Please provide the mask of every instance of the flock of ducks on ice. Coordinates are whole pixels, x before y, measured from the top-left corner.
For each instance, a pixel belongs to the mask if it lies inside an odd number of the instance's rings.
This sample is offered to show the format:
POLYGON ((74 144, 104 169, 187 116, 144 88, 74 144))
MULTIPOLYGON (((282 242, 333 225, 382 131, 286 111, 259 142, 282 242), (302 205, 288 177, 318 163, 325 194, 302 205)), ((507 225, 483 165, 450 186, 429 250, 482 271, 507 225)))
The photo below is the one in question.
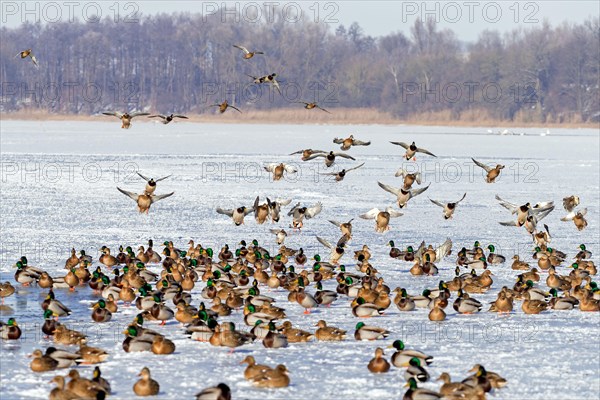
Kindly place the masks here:
MULTIPOLYGON (((85 334, 68 328, 62 321, 71 315, 71 309, 57 298, 62 290, 90 290, 94 301, 89 319, 97 323, 106 323, 124 306, 133 305, 141 311, 124 329, 123 351, 169 355, 175 351, 175 343, 158 331, 148 328, 147 321, 156 321, 163 325, 173 318, 181 323, 190 339, 233 349, 259 340, 267 348, 281 348, 301 342, 354 340, 381 341, 393 334, 377 324, 369 325, 359 319, 379 316, 392 306, 403 312, 425 308, 431 321, 445 321, 449 304, 457 314, 477 314, 485 307, 475 296, 490 290, 493 285, 491 266, 507 264, 507 259, 492 246, 482 247, 478 241, 469 249, 464 247, 456 253, 455 276, 419 293, 410 293, 403 287, 390 288, 382 275, 370 261, 372 253, 366 244, 352 254, 357 272, 349 272, 341 262, 352 236, 352 219, 347 222, 329 221, 340 228, 341 238, 334 244, 317 236, 318 241, 331 250, 328 261, 315 254, 310 260, 302 248, 294 249, 285 246, 286 229, 271 229, 279 248, 278 254, 271 254, 254 239, 249 245, 243 240, 235 250, 225 244, 217 254, 190 239, 187 251, 176 248, 171 241, 165 241, 161 253, 155 251, 152 240, 144 247, 121 246, 115 256, 107 246, 102 246, 97 267, 89 254, 73 249, 66 260, 64 276, 51 276, 45 271, 29 264, 25 255, 16 262, 15 282, 24 286, 35 285, 48 292, 41 305, 44 324, 40 330, 57 344, 32 353, 31 370, 40 373, 76 367, 81 364, 100 364, 111 356, 104 350, 90 345, 85 334), (358 318, 353 334, 328 324, 326 318, 319 320, 313 333, 297 328, 286 316, 286 307, 298 307, 308 313, 316 307, 328 306, 337 301, 347 302, 349 319, 358 318), (274 298, 261 293, 265 288, 288 291, 287 304, 277 304, 274 298), (240 330, 223 318, 240 312, 249 331, 240 330), (323 290, 323 282, 336 281, 336 290, 323 290), (191 291, 200 287, 200 298, 191 291)), ((600 291, 592 278, 598 271, 585 244, 580 245, 571 261, 565 253, 549 246, 551 236, 547 224, 540 230, 537 224, 556 208, 552 201, 520 205, 495 197, 515 218, 501 225, 523 227, 533 239, 535 268, 515 255, 510 268, 520 272, 513 287, 502 286, 487 312, 512 313, 518 301, 524 314, 537 314, 551 310, 599 311, 600 291), (558 271, 566 265, 571 271, 563 275, 558 271), (547 289, 541 288, 544 273, 547 289)), ((373 359, 364 367, 372 373, 386 373, 393 367, 400 369, 407 383, 404 399, 484 399, 488 392, 501 389, 508 381, 479 364, 471 368, 472 375, 454 382, 447 372, 436 378, 443 384, 435 391, 419 388, 418 384, 432 380, 426 368, 434 358, 415 349, 407 349, 401 340, 395 340, 390 347, 395 349, 388 361, 382 347, 375 347, 373 359)), ((56 386, 49 394, 50 399, 103 399, 113 391, 97 365, 90 378, 82 377, 76 368, 51 380, 56 386)), ((452 254, 452 241, 448 239, 437 248, 424 243, 399 250, 391 240, 389 256, 401 265, 412 265, 408 272, 414 276, 439 274, 436 264, 452 254)), ((291 373, 283 364, 272 366, 258 364, 252 355, 241 360, 244 378, 260 388, 280 388, 289 386, 291 373)), ((252 212, 258 224, 280 222, 282 210, 291 200, 260 201, 258 196, 252 207, 217 208, 217 213, 229 216, 237 226, 252 212)), ((421 176, 401 169, 394 175, 404 180, 399 188, 378 182, 380 188, 395 196, 399 209, 430 187, 412 188, 421 184, 421 176)), ((155 179, 139 174, 146 184, 141 194, 117 189, 137 202, 139 212, 148 212, 151 204, 174 194, 155 195, 156 185, 170 176, 155 179)), ((308 207, 297 203, 287 213, 293 230, 302 229, 304 221, 315 217, 322 211, 321 202, 308 207)), ((586 228, 585 209, 577 209, 581 199, 574 195, 562 199, 567 214, 562 221, 573 221, 578 231, 586 228)), ((131 389, 138 396, 158 395, 161 387, 145 366, 131 389)), ((374 208, 359 217, 374 220, 377 233, 389 230, 389 220, 403 214, 389 206, 384 211, 374 208)), ((330 168, 338 157, 355 160, 352 156, 339 152, 304 149, 291 154, 300 154, 303 161, 322 159, 330 168)), ((198 400, 231 400, 231 391, 226 382, 197 393, 198 400)), ((0 337, 4 340, 18 340, 22 333, 15 317, 0 323, 0 337)), ((391 142, 405 149, 404 159, 411 160, 419 153, 436 156, 413 143, 391 142)), ((296 170, 285 163, 265 165, 275 181, 296 170)), ((459 200, 451 202, 430 201, 443 210, 443 219, 452 218, 456 208, 466 197, 466 192, 459 200)), ((494 183, 504 167, 501 163, 491 167, 473 159, 475 164, 485 170, 487 183, 494 183)), ((344 151, 371 144, 351 137, 333 140, 344 151)), ((147 113, 104 113, 121 118, 124 128, 129 128, 132 119, 147 113)), ((9 281, 0 285, 1 300, 19 293, 9 281)), ((338 181, 364 164, 330 173, 338 181)), ((150 115, 166 124, 185 115, 150 115)), ((263 53, 236 46, 242 51, 244 60, 263 53)), ((275 73, 255 80, 276 85, 275 73)), ((17 54, 38 64, 30 49, 17 54)), ((222 113, 230 106, 226 101, 217 105, 222 113)), ((316 103, 304 103, 307 109, 317 108, 316 103)))

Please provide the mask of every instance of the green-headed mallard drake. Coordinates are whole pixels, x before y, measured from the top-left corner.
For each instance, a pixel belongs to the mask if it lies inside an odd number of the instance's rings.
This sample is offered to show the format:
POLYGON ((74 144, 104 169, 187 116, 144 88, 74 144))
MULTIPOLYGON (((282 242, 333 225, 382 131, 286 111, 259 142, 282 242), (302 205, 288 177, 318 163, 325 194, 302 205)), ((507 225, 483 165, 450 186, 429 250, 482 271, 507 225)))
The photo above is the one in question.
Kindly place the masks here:
POLYGON ((400 311, 411 311, 415 309, 415 303, 413 299, 408 296, 406 289, 402 288, 397 288, 393 291, 396 295, 394 299, 394 303, 400 311))
POLYGON ((322 210, 322 203, 318 202, 310 207, 301 206, 299 202, 286 214, 293 217, 293 222, 291 226, 294 229, 301 229, 303 226, 303 222, 304 218, 309 219, 314 217, 319 214, 322 210))
POLYGON ((249 51, 246 47, 239 45, 234 45, 232 46, 242 51, 243 53, 243 59, 250 59, 256 55, 264 55, 264 52, 260 51, 249 51))
POLYGON ((408 365, 403 375, 406 381, 413 378, 420 382, 424 382, 428 381, 430 377, 428 373, 421 365, 421 359, 417 357, 414 357, 409 360, 408 365))
POLYGON ((188 117, 184 115, 170 113, 172 114, 167 115, 157 114, 153 115, 149 115, 148 118, 160 118, 160 122, 165 125, 170 123, 170 122, 174 121, 175 118, 188 119, 188 117))
POLYGON ((407 150, 406 151, 403 157, 407 160, 407 161, 411 159, 416 160, 416 153, 418 152, 436 157, 434 154, 427 150, 426 149, 417 147, 414 141, 410 144, 410 145, 404 142, 389 142, 391 143, 402 147, 407 150))
POLYGON ((592 256, 592 252, 587 249, 585 244, 580 244, 578 248, 580 249, 578 253, 576 254, 575 259, 581 260, 582 259, 590 259, 592 256))
POLYGON ((36 67, 40 67, 39 66, 37 59, 32 52, 32 49, 28 49, 21 51, 16 54, 15 58, 19 57, 22 59, 29 57, 33 63, 36 67))
POLYGON ((22 332, 15 319, 13 318, 9 318, 6 324, 0 321, 0 338, 7 340, 15 340, 21 337, 22 332))
POLYGON ((473 269, 487 269, 488 263, 487 265, 487 261, 485 257, 482 256, 477 259, 472 261, 467 262, 467 267, 473 269))
POLYGON ((463 293, 460 289, 458 292, 458 296, 453 305, 454 310, 461 314, 471 314, 479 312, 483 306, 479 301, 470 297, 467 293, 463 293))
POLYGON ((472 158, 472 161, 479 167, 485 170, 486 172, 486 182, 489 183, 494 183, 500 174, 502 169, 504 169, 505 165, 498 164, 494 167, 487 166, 487 165, 472 158))
POLYGON ((338 296, 337 292, 330 290, 323 290, 322 282, 317 282, 317 290, 314 297, 317 303, 321 305, 329 305, 336 300, 338 296))
POLYGON ((155 337, 142 338, 141 333, 137 327, 131 324, 123 333, 127 335, 125 339, 122 344, 122 346, 125 352, 151 351, 153 341, 155 337))
POLYGON ((231 391, 228 385, 224 383, 219 383, 217 386, 211 387, 205 389, 195 395, 195 400, 231 400, 231 391))
POLYGON ((333 143, 337 144, 341 144, 340 150, 345 151, 349 150, 352 146, 368 146, 372 143, 370 141, 366 142, 355 139, 353 135, 348 136, 350 137, 344 138, 335 138, 333 139, 333 143))
POLYGON ((405 393, 402 400, 434 400, 439 399, 443 397, 440 393, 425 389, 418 389, 417 382, 414 378, 410 378, 405 386, 410 388, 405 393))
POLYGON ((44 324, 43 324, 41 329, 43 333, 47 336, 49 336, 53 335, 58 323, 54 318, 54 314, 50 309, 46 309, 43 314, 44 318, 44 324))
POLYGON ((318 328, 315 333, 315 336, 318 341, 340 341, 345 339, 346 335, 346 331, 338 328, 334 327, 327 326, 326 320, 319 320, 316 325, 318 328))
POLYGON ((388 372, 390 368, 390 364, 384 357, 384 350, 378 346, 375 351, 375 357, 369 361, 367 368, 370 372, 375 373, 384 373, 388 372))
POLYGON ((17 270, 14 276, 15 280, 16 281, 24 286, 28 286, 32 283, 37 281, 40 277, 43 271, 39 270, 39 271, 31 267, 29 267, 20 260, 16 262, 15 266, 17 270))
POLYGON ((372 340, 383 339, 390 335, 390 331, 378 327, 365 325, 363 322, 359 322, 356 326, 354 336, 356 340, 372 340))
POLYGON ((401 209, 406 207, 409 200, 421 194, 427 190, 430 185, 422 188, 405 190, 403 187, 398 189, 388 185, 378 182, 379 187, 387 192, 392 194, 396 196, 396 200, 398 205, 401 209))
POLYGON ((262 342, 264 347, 269 348, 280 348, 288 346, 288 340, 286 336, 282 334, 276 332, 276 328, 272 320, 268 325, 269 331, 264 338, 262 342))
POLYGON ((244 224, 244 217, 249 214, 253 212, 253 208, 249 208, 242 206, 235 209, 223 209, 218 206, 216 210, 218 214, 226 215, 232 218, 233 222, 237 226, 244 224))
POLYGON ((50 290, 41 305, 43 310, 51 310, 55 316, 59 317, 64 316, 70 315, 72 311, 61 302, 55 298, 54 291, 50 290))
POLYGON ((495 253, 495 246, 491 244, 486 248, 490 251, 487 258, 487 263, 492 264, 501 264, 505 262, 506 260, 507 259, 503 256, 499 254, 495 253))
POLYGON ((158 395, 160 388, 159 383, 155 380, 151 378, 150 370, 145 366, 138 375, 138 376, 142 377, 134 384, 133 389, 134 393, 138 396, 153 396, 158 395))
POLYGON ((421 359, 421 364, 426 365, 430 365, 433 361, 433 357, 419 351, 415 350, 406 350, 404 344, 402 340, 395 340, 391 346, 388 347, 393 348, 397 350, 392 356, 391 360, 393 365, 399 368, 408 366, 411 359, 416 358, 421 359))
POLYGON ((549 304, 550 308, 557 310, 570 310, 574 308, 578 303, 579 305, 579 300, 571 296, 566 297, 559 297, 556 288, 551 288, 550 293, 552 296, 548 304, 549 304))
POLYGON ((160 195, 148 194, 145 193, 139 194, 132 192, 127 191, 117 187, 118 190, 136 202, 140 213, 144 213, 148 214, 151 205, 161 200, 173 196, 174 192, 169 193, 160 195))
POLYGON ((219 113, 223 113, 229 108, 231 108, 239 112, 240 113, 242 113, 242 111, 238 108, 228 103, 228 100, 225 99, 223 102, 210 105, 209 107, 218 107, 219 109, 219 113))
POLYGON ((46 372, 56 370, 58 366, 58 362, 52 358, 46 355, 44 355, 42 351, 38 349, 34 351, 30 356, 34 358, 30 364, 30 369, 35 372, 46 372))
POLYGON ((245 364, 249 365, 245 368, 244 375, 244 379, 250 380, 258 375, 262 374, 266 371, 271 369, 270 367, 265 365, 257 364, 254 357, 249 355, 244 358, 239 364, 245 364))
POLYGON ((114 111, 115 112, 104 112, 101 114, 109 116, 114 116, 118 118, 122 121, 122 125, 121 128, 124 129, 129 129, 131 125, 131 120, 136 117, 141 116, 145 116, 150 115, 149 113, 141 112, 132 112, 128 113, 128 112, 123 113, 114 111))
POLYGON ((112 313, 106 308, 106 303, 104 299, 99 299, 92 307, 93 309, 91 317, 96 322, 102 323, 110 321, 112 317, 112 313))

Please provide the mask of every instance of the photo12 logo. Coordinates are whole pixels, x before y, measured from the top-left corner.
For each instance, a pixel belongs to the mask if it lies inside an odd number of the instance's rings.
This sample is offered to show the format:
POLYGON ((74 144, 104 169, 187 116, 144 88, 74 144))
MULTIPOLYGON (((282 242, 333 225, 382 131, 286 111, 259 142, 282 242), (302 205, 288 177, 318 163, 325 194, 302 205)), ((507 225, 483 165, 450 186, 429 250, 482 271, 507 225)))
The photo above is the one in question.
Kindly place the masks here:
POLYGON ((52 1, 48 2, 32 1, 2 1, 0 4, 0 19, 3 24, 17 22, 22 23, 28 22, 33 24, 41 22, 48 23, 55 23, 66 22, 71 23, 81 19, 87 23, 98 23, 104 18, 109 18, 116 23, 139 23, 140 8, 137 2, 84 2, 72 1, 56 2, 52 1))

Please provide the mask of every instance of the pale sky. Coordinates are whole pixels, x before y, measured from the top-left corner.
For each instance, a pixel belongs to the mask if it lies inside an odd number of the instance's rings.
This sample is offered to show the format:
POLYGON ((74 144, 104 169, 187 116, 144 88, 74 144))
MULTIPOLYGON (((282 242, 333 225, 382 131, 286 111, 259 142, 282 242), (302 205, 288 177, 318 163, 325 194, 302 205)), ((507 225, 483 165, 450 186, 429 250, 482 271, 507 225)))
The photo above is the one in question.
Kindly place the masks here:
MULTIPOLYGON (((410 29, 416 18, 435 17, 439 22, 440 28, 448 28, 454 31, 459 39, 467 42, 476 40, 480 32, 486 29, 507 32, 520 27, 533 27, 547 21, 554 27, 565 22, 576 23, 600 15, 600 2, 592 0, 560 1, 372 1, 271 1, 267 0, 251 1, 205 1, 187 0, 165 1, 74 1, 70 0, 45 2, 19 1, 3 1, 0 5, 0 21, 3 26, 15 27, 25 20, 46 22, 67 21, 73 17, 81 20, 99 13, 104 17, 123 18, 136 11, 149 15, 165 12, 216 13, 227 22, 235 23, 232 16, 216 10, 224 4, 229 8, 237 7, 248 18, 255 18, 256 5, 277 4, 275 11, 286 17, 291 23, 297 18, 307 21, 318 20, 331 24, 334 30, 340 23, 347 27, 354 21, 358 22, 367 35, 379 36, 399 31, 409 34, 410 29), (302 8, 302 16, 297 14, 302 8)), ((263 12, 256 20, 268 24, 270 16, 263 12)))

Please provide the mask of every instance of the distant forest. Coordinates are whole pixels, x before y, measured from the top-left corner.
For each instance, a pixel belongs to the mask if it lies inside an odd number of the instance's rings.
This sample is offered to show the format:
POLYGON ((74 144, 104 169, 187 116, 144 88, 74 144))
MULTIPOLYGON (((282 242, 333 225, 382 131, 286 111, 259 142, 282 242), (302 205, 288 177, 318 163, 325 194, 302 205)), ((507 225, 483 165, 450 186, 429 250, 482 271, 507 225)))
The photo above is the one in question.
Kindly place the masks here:
POLYGON ((223 23, 218 15, 185 14, 146 16, 135 23, 116 22, 108 18, 96 23, 88 22, 33 24, 27 23, 12 29, 2 28, 0 50, 1 108, 3 112, 37 110, 53 113, 92 114, 107 110, 148 110, 165 113, 214 113, 215 109, 207 106, 225 99, 243 109, 252 110, 303 106, 292 101, 316 102, 334 113, 337 107, 376 109, 402 119, 443 112, 456 121, 469 114, 497 120, 533 122, 597 122, 600 118, 600 26, 598 18, 583 21, 579 24, 554 27, 544 24, 502 35, 494 31, 483 31, 475 43, 462 44, 451 30, 440 30, 432 20, 416 21, 408 34, 396 33, 381 37, 366 36, 357 22, 348 27, 308 21, 289 23, 280 18, 270 23, 223 23), (282 94, 267 84, 254 85, 249 75, 257 77, 276 72, 282 94), (245 61, 234 43, 266 53, 245 61), (29 58, 20 60, 14 54, 31 47, 40 65, 37 69, 29 58))

